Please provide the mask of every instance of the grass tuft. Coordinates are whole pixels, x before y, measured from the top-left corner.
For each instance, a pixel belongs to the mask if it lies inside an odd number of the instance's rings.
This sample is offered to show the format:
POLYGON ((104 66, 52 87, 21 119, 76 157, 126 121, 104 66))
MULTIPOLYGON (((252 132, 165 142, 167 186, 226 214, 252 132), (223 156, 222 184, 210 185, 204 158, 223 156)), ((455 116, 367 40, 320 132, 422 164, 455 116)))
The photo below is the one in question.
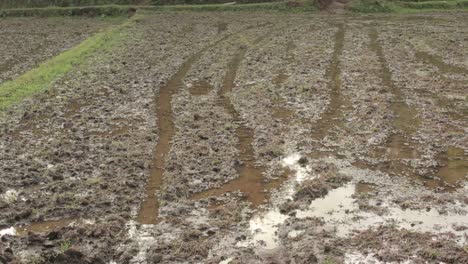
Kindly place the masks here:
POLYGON ((66 240, 61 242, 60 243, 60 253, 63 253, 72 247, 72 242, 70 240, 66 240))

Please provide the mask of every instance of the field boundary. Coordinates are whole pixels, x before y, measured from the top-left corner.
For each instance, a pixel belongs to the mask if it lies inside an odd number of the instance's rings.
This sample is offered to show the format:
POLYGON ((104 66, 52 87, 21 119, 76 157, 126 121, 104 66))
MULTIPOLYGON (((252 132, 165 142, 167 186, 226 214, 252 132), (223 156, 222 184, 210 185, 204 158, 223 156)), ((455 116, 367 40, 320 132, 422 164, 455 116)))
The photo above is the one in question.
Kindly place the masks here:
POLYGON ((114 47, 123 37, 121 33, 124 29, 129 27, 134 24, 135 20, 131 19, 123 23, 112 27, 102 32, 100 32, 88 38, 76 46, 44 62, 37 67, 27 72, 13 80, 0 84, 0 114, 9 107, 21 101, 26 98, 49 89, 53 82, 66 74, 74 68, 81 65, 93 54, 97 51, 108 50, 114 47))
POLYGON ((56 7, 34 8, 26 8, 4 9, 0 9, 0 17, 42 17, 65 16, 87 16, 91 17, 102 16, 120 16, 131 15, 136 12, 136 8, 132 6, 110 5, 104 6, 95 6, 73 7, 56 7))
POLYGON ((112 5, 94 6, 72 7, 60 7, 30 8, 0 9, 0 17, 25 17, 36 16, 40 17, 59 16, 122 16, 132 14, 137 11, 276 11, 305 12, 316 11, 319 9, 313 4, 313 0, 299 1, 267 2, 262 3, 242 4, 217 4, 195 5, 160 5, 156 6, 134 5, 112 5))
POLYGON ((442 1, 422 0, 404 0, 396 1, 374 0, 354 0, 347 5, 347 10, 354 13, 420 13, 435 12, 448 11, 446 12, 455 11, 468 11, 468 0, 454 0, 442 1))

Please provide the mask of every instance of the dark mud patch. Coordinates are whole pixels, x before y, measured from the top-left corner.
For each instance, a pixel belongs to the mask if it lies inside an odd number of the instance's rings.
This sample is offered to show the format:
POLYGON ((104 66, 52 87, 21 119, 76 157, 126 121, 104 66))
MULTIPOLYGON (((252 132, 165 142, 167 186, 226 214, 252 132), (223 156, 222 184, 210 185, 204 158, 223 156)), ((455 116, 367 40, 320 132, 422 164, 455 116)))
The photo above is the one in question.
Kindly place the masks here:
POLYGON ((20 226, 15 228, 18 235, 20 236, 24 236, 28 235, 29 232, 36 233, 47 233, 67 226, 71 224, 72 223, 77 221, 77 219, 73 219, 69 218, 70 219, 65 219, 51 220, 39 222, 32 223, 28 225, 20 226))

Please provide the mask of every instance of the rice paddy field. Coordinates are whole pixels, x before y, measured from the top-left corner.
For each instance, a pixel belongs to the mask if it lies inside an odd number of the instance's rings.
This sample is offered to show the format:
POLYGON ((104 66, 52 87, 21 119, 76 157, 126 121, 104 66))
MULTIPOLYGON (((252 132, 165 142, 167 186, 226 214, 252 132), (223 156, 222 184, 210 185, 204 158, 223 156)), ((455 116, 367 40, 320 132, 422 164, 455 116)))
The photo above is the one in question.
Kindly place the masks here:
POLYGON ((468 16, 467 12, 373 15, 361 16, 315 13, 243 12, 146 12, 127 18, 46 17, 42 18, 0 18, 0 263, 103 263, 107 264, 194 263, 236 264, 241 263, 468 263, 468 102, 468 16))

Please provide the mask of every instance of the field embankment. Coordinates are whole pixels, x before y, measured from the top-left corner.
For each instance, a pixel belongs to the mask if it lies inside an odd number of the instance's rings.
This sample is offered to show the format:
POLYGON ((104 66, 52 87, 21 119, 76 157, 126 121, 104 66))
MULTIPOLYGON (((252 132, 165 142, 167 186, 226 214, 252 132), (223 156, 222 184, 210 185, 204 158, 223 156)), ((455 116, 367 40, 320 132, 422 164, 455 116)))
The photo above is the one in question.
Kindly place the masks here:
POLYGON ((405 0, 397 1, 375 0, 355 0, 347 5, 347 9, 355 13, 408 13, 429 12, 446 11, 463 10, 467 10, 468 6, 468 0, 451 0, 443 1, 421 0, 405 0))

